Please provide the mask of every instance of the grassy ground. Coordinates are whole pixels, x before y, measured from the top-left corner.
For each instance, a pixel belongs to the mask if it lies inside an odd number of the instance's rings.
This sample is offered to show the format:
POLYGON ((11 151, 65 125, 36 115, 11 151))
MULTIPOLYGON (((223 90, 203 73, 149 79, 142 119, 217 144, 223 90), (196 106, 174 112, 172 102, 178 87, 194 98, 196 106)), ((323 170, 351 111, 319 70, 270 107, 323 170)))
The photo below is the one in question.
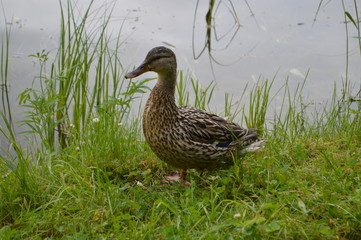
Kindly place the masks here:
MULTIPOLYGON (((227 170, 201 173, 191 170, 188 181, 192 182, 190 188, 177 185, 162 185, 159 180, 168 168, 164 164, 156 162, 156 158, 144 143, 138 140, 138 136, 128 138, 129 131, 120 127, 116 133, 100 131, 89 137, 89 141, 81 146, 70 146, 60 152, 36 155, 30 160, 37 164, 20 163, 14 172, 3 170, 0 186, 0 233, 1 239, 34 239, 55 238, 78 239, 258 239, 272 238, 293 239, 359 239, 361 235, 361 133, 360 126, 351 132, 347 129, 332 133, 324 132, 306 137, 297 137, 291 141, 280 141, 272 136, 275 132, 268 136, 269 140, 265 149, 261 152, 249 155, 227 170)), ((95 129, 103 122, 99 121, 92 125, 95 129)))
MULTIPOLYGON (((248 106, 232 104, 230 96, 226 95, 225 114, 241 121, 249 127, 259 127, 268 141, 264 150, 236 160, 231 169, 202 173, 191 170, 188 179, 192 186, 186 187, 177 184, 165 185, 159 180, 171 169, 165 163, 160 163, 142 139, 139 120, 129 117, 128 113, 135 98, 147 90, 146 85, 147 80, 136 82, 125 82, 117 50, 111 51, 108 45, 110 39, 105 33, 107 17, 99 28, 88 29, 87 18, 91 11, 87 11, 79 24, 73 15, 62 8, 62 32, 58 51, 51 63, 50 53, 44 51, 33 55, 39 62, 40 73, 36 80, 39 88, 27 89, 18 98, 27 111, 27 116, 22 123, 31 130, 25 134, 34 137, 36 144, 18 142, 14 130, 9 103, 4 94, 1 117, 4 122, 0 132, 10 145, 10 150, 0 158, 0 239, 361 239, 361 105, 352 99, 351 83, 346 78, 341 91, 336 90, 331 101, 314 110, 312 105, 302 101, 303 82, 294 92, 286 84, 279 94, 284 95, 280 110, 274 113, 273 119, 265 120, 266 113, 270 111, 272 81, 259 81, 254 87, 249 89, 249 98, 241 101, 248 106)), ((179 73, 178 102, 206 108, 211 98, 214 87, 213 83, 202 89, 196 80, 191 80, 179 73)), ((1 62, 2 87, 7 87, 7 52, 3 51, 1 62)), ((10 42, 6 41, 2 49, 7 49, 10 42)))

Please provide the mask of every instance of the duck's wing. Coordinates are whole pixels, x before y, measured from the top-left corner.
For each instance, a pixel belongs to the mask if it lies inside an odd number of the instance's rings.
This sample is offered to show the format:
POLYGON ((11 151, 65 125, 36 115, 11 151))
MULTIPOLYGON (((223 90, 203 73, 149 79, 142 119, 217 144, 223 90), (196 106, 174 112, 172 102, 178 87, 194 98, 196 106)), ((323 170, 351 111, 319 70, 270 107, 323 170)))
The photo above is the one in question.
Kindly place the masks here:
POLYGON ((237 143, 241 143, 246 146, 253 142, 257 139, 258 135, 255 129, 247 129, 243 128, 236 124, 214 114, 209 113, 205 111, 191 107, 179 106, 178 117, 180 126, 180 130, 189 138, 194 141, 210 144, 219 147, 227 147, 231 144, 237 143))

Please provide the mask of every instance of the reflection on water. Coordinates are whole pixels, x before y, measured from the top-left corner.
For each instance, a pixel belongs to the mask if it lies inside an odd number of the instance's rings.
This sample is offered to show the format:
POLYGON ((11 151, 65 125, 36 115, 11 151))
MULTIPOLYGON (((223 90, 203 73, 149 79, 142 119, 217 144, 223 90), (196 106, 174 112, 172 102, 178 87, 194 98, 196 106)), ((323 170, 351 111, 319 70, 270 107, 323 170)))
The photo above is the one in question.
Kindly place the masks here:
MULTIPOLYGON (((167 44, 175 47, 180 69, 189 70, 205 85, 213 80, 217 82, 214 107, 216 111, 222 110, 224 91, 237 96, 249 82, 255 81, 261 75, 266 78, 271 78, 277 73, 274 85, 276 90, 284 84, 284 80, 288 77, 290 86, 296 86, 311 69, 305 89, 310 99, 319 100, 328 98, 331 94, 334 82, 340 83, 345 78, 346 40, 343 11, 338 1, 331 1, 320 6, 315 23, 314 19, 320 1, 306 0, 297 2, 284 0, 239 1, 203 0, 196 1, 138 0, 130 1, 122 0, 116 1, 114 9, 110 7, 101 8, 105 1, 96 1, 94 11, 104 11, 107 15, 112 11, 112 15, 109 33, 115 38, 120 29, 123 40, 122 63, 130 68, 138 64, 149 50, 155 46, 167 44)), ((10 66, 9 76, 12 101, 16 101, 18 94, 31 84, 38 72, 38 66, 29 55, 46 50, 52 52, 56 48, 60 25, 60 13, 57 1, 37 0, 2 0, 8 24, 12 24, 11 29, 10 66)), ((361 58, 358 51, 356 38, 349 38, 349 64, 348 77, 355 83, 360 83, 360 75, 361 58)), ((73 11, 82 11, 90 1, 78 1, 78 8, 73 11)), ((356 36, 356 30, 349 26, 349 36, 356 36)), ((153 77, 155 73, 147 73, 144 77, 153 77)), ((4 24, 2 22, 0 32, 4 34, 4 24)))
MULTIPOLYGON (((196 31, 195 33, 197 17, 199 17, 198 11, 199 1, 197 1, 197 5, 196 3, 193 25, 192 39, 193 57, 197 60, 207 48, 208 52, 211 59, 217 62, 213 57, 212 54, 213 49, 211 45, 213 40, 219 42, 228 37, 227 41, 224 45, 223 50, 226 50, 235 38, 240 28, 240 25, 238 17, 232 2, 230 1, 227 2, 229 5, 224 4, 228 11, 229 11, 229 15, 233 17, 233 22, 229 29, 220 29, 224 31, 224 33, 220 34, 217 31, 218 27, 217 22, 217 17, 218 11, 221 5, 225 1, 219 1, 215 9, 214 10, 215 0, 209 0, 209 7, 205 17, 206 28, 205 43, 202 49, 198 53, 194 52, 197 51, 194 49, 195 37, 196 31)), ((225 65, 221 63, 217 64, 225 65)))
POLYGON ((209 0, 208 10, 205 17, 206 28, 205 41, 204 45, 196 54, 195 43, 196 33, 195 29, 197 18, 199 18, 198 9, 199 4, 199 0, 198 0, 195 9, 194 19, 193 23, 192 42, 193 57, 195 60, 199 59, 206 49, 207 49, 210 62, 209 61, 212 72, 214 78, 215 76, 212 62, 215 62, 216 64, 225 66, 234 64, 238 61, 232 63, 226 64, 220 62, 215 59, 212 53, 215 49, 212 48, 212 41, 220 42, 224 39, 227 39, 222 50, 227 50, 227 49, 235 38, 240 28, 239 20, 232 1, 218 1, 216 8, 215 8, 215 0, 209 0), (227 29, 221 29, 225 33, 219 34, 217 21, 217 17, 218 11, 223 4, 229 12, 229 14, 233 19, 233 24, 227 29))

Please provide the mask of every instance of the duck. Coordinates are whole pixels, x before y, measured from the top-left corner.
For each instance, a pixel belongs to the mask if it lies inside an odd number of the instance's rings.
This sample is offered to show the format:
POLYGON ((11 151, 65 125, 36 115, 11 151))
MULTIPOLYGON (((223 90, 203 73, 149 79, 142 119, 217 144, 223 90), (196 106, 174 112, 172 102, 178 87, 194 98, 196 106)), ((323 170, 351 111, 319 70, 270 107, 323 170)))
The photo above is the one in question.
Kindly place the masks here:
POLYGON ((158 74, 157 82, 152 89, 145 105, 142 117, 142 126, 145 139, 150 148, 159 159, 175 168, 181 169, 181 176, 171 177, 167 177, 172 181, 186 182, 187 169, 210 170, 227 168, 233 165, 235 157, 243 157, 246 153, 257 151, 263 148, 266 139, 260 137, 256 129, 246 129, 235 123, 209 112, 189 106, 177 106, 175 98, 175 94, 177 79, 177 62, 175 53, 170 49, 163 46, 152 48, 148 53, 144 61, 135 69, 125 75, 125 79, 131 79, 137 77, 146 72, 154 72, 158 74))

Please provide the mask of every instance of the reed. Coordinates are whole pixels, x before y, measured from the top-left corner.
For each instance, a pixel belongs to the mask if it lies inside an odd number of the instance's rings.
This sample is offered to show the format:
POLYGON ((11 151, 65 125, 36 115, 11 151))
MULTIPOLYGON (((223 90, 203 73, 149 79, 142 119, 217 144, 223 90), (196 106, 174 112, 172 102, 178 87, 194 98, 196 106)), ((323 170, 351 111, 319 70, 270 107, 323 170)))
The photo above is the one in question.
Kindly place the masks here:
POLYGON ((29 109, 28 119, 22 122, 29 126, 32 131, 39 136, 44 146, 52 151, 58 148, 64 149, 70 144, 69 139, 81 141, 83 134, 87 133, 92 126, 92 121, 106 112, 110 114, 105 120, 120 123, 129 111, 136 94, 144 92, 147 88, 145 84, 148 80, 137 82, 124 82, 123 71, 119 56, 120 40, 118 35, 114 48, 110 47, 111 36, 106 35, 107 26, 110 20, 111 10, 108 17, 102 17, 101 9, 92 10, 92 2, 79 19, 75 14, 72 1, 68 1, 65 7, 60 1, 61 11, 61 27, 59 47, 54 59, 50 61, 49 52, 41 52, 30 56, 38 59, 40 67, 40 75, 35 81, 39 81, 40 89, 34 88, 28 89, 20 95, 20 103, 29 109), (104 19, 100 24, 93 23, 95 18, 104 19), (50 72, 45 71, 50 67, 50 72))

